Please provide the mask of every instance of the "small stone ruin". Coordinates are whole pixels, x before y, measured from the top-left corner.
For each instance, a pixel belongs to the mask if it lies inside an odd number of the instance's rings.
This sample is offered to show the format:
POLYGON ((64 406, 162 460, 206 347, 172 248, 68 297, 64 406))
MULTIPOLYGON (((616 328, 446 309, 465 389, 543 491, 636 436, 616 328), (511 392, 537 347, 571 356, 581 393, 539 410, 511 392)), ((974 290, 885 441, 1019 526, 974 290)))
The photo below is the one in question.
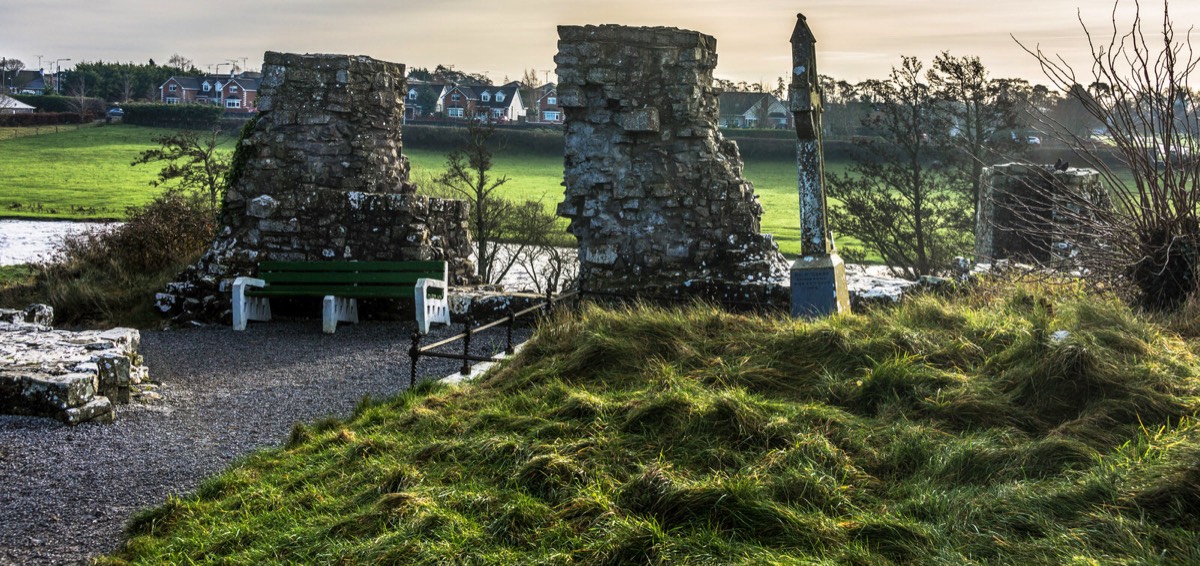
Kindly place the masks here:
POLYGON ((1101 174, 1094 169, 1074 168, 1060 170, 1054 166, 1019 163, 1008 163, 985 168, 983 185, 979 199, 976 226, 975 254, 977 261, 986 262, 1003 259, 1045 261, 1068 256, 1071 245, 1055 228, 1073 221, 1078 211, 1072 202, 1080 198, 1107 202, 1107 194, 1101 182, 1101 174))
POLYGON ((67 424, 86 422, 112 422, 114 404, 127 403, 148 374, 138 353, 140 334, 136 329, 116 328, 105 331, 70 332, 51 328, 53 309, 44 305, 32 305, 23 311, 0 308, 0 414, 8 414, 53 417, 67 424))
POLYGON ((579 241, 580 277, 585 292, 664 295, 701 295, 720 300, 760 300, 788 278, 788 266, 771 237, 759 233, 762 210, 751 184, 742 177, 743 164, 735 143, 725 139, 717 129, 719 91, 712 84, 712 73, 717 61, 714 37, 672 27, 560 26, 557 57, 558 103, 565 111, 565 198, 558 209, 579 241))
POLYGON ((473 278, 466 202, 431 198, 415 194, 416 186, 409 181, 409 162, 402 152, 401 132, 406 88, 405 66, 360 56, 334 55, 306 55, 266 52, 258 101, 259 112, 236 149, 231 181, 226 193, 218 238, 200 260, 157 297, 160 310, 179 320, 229 321, 230 317, 230 284, 237 275, 254 275, 259 261, 372 260, 376 261, 447 260, 453 277, 460 282, 473 278))

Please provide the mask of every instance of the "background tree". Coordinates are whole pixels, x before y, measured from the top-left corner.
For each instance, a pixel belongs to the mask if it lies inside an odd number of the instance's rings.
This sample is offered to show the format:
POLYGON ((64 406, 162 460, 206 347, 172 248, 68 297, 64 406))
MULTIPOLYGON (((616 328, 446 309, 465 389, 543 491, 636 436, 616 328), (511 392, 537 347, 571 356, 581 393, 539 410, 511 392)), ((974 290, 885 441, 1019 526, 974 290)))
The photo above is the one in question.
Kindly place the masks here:
POLYGON ((470 229, 476 245, 476 258, 479 276, 484 283, 496 283, 508 272, 499 263, 498 243, 504 232, 506 219, 513 205, 497 192, 509 179, 505 176, 496 177, 491 171, 493 167, 493 151, 491 145, 496 126, 490 121, 469 120, 467 127, 463 129, 464 138, 460 147, 449 154, 445 173, 437 180, 456 196, 467 201, 470 206, 470 229))
POLYGON ((904 57, 900 68, 893 68, 888 80, 864 82, 860 87, 863 95, 874 103, 875 110, 864 123, 879 137, 857 141, 850 171, 828 178, 832 223, 841 232, 862 242, 867 251, 879 254, 895 274, 912 279, 948 269, 952 257, 969 249, 970 206, 961 187, 954 186, 954 177, 944 168, 936 165, 945 154, 927 133, 938 124, 939 101, 934 97, 929 85, 921 82, 923 66, 915 57, 904 57))
POLYGON ((67 106, 75 113, 79 114, 81 122, 85 123, 91 121, 95 115, 104 113, 103 103, 101 100, 94 98, 88 96, 88 87, 85 77, 77 77, 68 84, 67 91, 67 106))
POLYGON ((168 60, 168 66, 186 70, 196 70, 193 62, 194 61, 178 53, 173 53, 171 57, 168 60))
POLYGON ((1173 309, 1197 292, 1197 272, 1200 262, 1200 161, 1196 156, 1197 108, 1190 101, 1189 79, 1199 63, 1188 38, 1177 40, 1167 4, 1164 0, 1161 24, 1154 25, 1154 31, 1144 30, 1139 5, 1130 24, 1117 22, 1115 7, 1111 34, 1097 39, 1080 20, 1091 53, 1089 71, 1082 76, 1060 57, 1021 46, 1038 60, 1046 77, 1107 130, 1105 146, 1093 143, 1078 130, 1050 121, 1046 124, 1071 147, 1077 158, 1102 174, 1113 207, 1098 206, 1084 195, 1056 194, 1064 221, 1055 226, 1057 241, 1065 239, 1073 245, 1075 256, 1092 279, 1132 291, 1131 297, 1147 309, 1173 309), (1109 155, 1121 163, 1117 170, 1110 164, 1109 155), (1086 83, 1095 88, 1079 88, 1086 83))
POLYGON ((214 215, 218 212, 225 183, 225 177, 230 167, 230 157, 218 152, 220 130, 214 129, 202 135, 194 131, 183 131, 153 139, 161 147, 144 151, 131 164, 163 163, 156 179, 150 183, 154 186, 167 186, 168 190, 195 194, 205 198, 210 209, 214 215))
POLYGON ((1023 81, 992 78, 977 56, 956 57, 947 52, 943 52, 935 57, 926 76, 934 95, 938 100, 938 119, 927 132, 952 150, 946 153, 947 162, 961 178, 961 183, 976 208, 982 184, 982 173, 985 166, 994 163, 1000 158, 1007 160, 1025 152, 1027 147, 1021 115, 1022 101, 1028 98, 1029 86, 1023 81))
POLYGON ((762 129, 770 129, 776 127, 770 115, 772 100, 768 95, 764 94, 752 107, 752 112, 756 122, 755 127, 762 129))
POLYGON ((25 68, 25 64, 20 59, 5 58, 0 60, 0 91, 7 92, 16 87, 15 80, 17 73, 25 68))
POLYGON ((455 198, 467 201, 470 209, 469 228, 476 247, 476 262, 480 279, 487 284, 499 283, 514 269, 524 271, 536 291, 559 290, 571 280, 576 272, 574 237, 567 233, 559 218, 538 201, 513 202, 503 198, 500 188, 509 180, 492 174, 494 125, 489 121, 472 121, 463 130, 464 136, 460 147, 448 155, 447 169, 442 175, 421 185, 425 194, 443 198, 455 198))

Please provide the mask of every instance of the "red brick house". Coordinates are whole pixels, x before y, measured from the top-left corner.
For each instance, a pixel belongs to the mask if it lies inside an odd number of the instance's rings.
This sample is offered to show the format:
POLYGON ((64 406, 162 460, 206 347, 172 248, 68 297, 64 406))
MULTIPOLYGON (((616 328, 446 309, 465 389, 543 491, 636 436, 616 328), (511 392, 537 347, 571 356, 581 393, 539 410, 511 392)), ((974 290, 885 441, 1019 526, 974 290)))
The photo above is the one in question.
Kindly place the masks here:
POLYGON ((562 108, 558 105, 557 98, 557 91, 555 83, 549 83, 534 90, 535 101, 533 107, 530 111, 528 122, 533 123, 556 124, 562 124, 564 118, 562 108))
POLYGON ((229 113, 252 113, 256 111, 256 99, 261 78, 258 73, 243 73, 239 75, 207 75, 199 77, 171 77, 160 88, 160 100, 167 104, 206 104, 222 106, 229 113))
POLYGON ((447 119, 489 119, 499 122, 515 122, 526 116, 526 108, 519 91, 519 83, 514 82, 502 86, 484 85, 471 86, 465 85, 453 85, 444 90, 439 105, 447 119))

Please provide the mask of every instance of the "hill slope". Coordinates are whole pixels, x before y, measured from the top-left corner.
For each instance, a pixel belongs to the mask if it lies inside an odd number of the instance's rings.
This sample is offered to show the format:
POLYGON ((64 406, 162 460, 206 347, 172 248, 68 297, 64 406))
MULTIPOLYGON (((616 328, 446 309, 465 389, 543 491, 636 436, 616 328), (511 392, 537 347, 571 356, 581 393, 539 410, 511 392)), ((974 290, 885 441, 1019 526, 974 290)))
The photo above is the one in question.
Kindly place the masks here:
POLYGON ((681 311, 588 309, 548 322, 517 358, 475 385, 459 388, 429 387, 380 403, 365 403, 351 419, 297 427, 286 447, 256 455, 185 497, 135 518, 126 548, 107 561, 170 562, 601 563, 1196 563, 1200 558, 1200 429, 1193 422, 1199 388, 1191 343, 1105 299, 1035 290, 974 294, 954 301, 925 297, 896 308, 810 323, 737 316, 701 307, 681 311))

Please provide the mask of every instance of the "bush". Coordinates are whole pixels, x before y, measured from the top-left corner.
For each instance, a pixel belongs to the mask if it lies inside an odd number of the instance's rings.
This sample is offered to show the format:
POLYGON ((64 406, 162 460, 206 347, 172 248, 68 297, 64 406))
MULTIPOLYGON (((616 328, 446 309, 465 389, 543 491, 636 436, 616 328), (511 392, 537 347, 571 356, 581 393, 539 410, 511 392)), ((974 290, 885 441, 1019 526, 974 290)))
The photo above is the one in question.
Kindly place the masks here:
POLYGON ((38 112, 34 113, 0 115, 0 127, 20 127, 43 126, 69 124, 78 124, 81 122, 79 113, 69 112, 38 112))
POLYGON ((52 262, 35 266, 31 283, 0 290, 0 303, 17 304, 45 301, 55 308, 56 320, 65 324, 93 324, 146 326, 157 320, 153 307, 153 295, 183 267, 195 260, 215 235, 215 225, 211 211, 204 199, 173 192, 168 192, 143 207, 129 209, 128 222, 116 228, 86 232, 68 237, 59 246, 52 262))
MULTIPOLYGON (((498 151, 519 149, 526 152, 542 154, 562 154, 564 150, 564 137, 562 129, 552 128, 530 128, 496 127, 491 142, 498 151)), ((466 122, 459 125, 433 126, 429 125, 406 125, 403 132, 405 144, 410 147, 430 150, 451 151, 459 148, 463 141, 466 122)))
MULTIPOLYGON (((79 98, 55 95, 12 95, 12 98, 33 106, 40 112, 65 113, 79 113, 79 98)), ((93 113, 102 112, 106 105, 103 99, 87 97, 83 99, 85 109, 93 113)))
POLYGON ((175 105, 148 103, 123 104, 125 114, 122 120, 128 124, 145 126, 184 129, 211 129, 217 127, 224 114, 224 109, 216 106, 193 104, 175 105))

